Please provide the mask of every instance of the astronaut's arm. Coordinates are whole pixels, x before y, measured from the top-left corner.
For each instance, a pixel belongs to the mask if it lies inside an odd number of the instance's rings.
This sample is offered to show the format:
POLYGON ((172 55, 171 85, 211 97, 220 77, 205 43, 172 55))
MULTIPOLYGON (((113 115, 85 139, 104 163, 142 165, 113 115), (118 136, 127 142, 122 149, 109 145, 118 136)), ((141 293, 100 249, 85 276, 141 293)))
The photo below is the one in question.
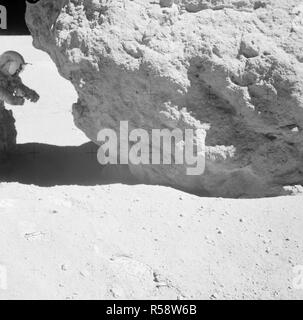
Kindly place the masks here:
POLYGON ((23 97, 26 99, 31 101, 32 102, 36 102, 40 99, 40 95, 39 97, 38 93, 24 85, 21 81, 21 80, 16 83, 16 89, 15 91, 17 96, 23 97))
POLYGON ((12 95, 12 94, 5 89, 0 87, 0 100, 1 100, 11 105, 23 105, 25 101, 24 98, 12 95))

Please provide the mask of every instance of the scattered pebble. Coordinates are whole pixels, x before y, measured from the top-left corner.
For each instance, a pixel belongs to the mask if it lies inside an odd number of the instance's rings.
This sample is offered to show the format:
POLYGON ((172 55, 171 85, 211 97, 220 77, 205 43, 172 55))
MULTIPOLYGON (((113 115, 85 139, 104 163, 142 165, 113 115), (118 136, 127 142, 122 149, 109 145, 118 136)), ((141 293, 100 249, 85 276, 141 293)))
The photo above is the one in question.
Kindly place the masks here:
POLYGON ((218 294, 215 293, 211 295, 210 298, 212 300, 217 300, 218 298, 218 294))
POLYGON ((67 271, 68 269, 68 265, 64 264, 62 265, 61 266, 61 270, 63 271, 67 271))

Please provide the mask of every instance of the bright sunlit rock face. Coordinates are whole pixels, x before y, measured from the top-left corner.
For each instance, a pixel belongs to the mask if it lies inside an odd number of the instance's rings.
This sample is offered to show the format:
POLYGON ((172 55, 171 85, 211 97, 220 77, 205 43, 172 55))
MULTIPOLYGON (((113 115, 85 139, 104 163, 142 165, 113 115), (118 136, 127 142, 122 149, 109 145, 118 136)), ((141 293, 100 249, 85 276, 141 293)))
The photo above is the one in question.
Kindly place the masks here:
POLYGON ((57 65, 61 75, 72 82, 80 98, 73 108, 75 123, 96 144, 98 132, 104 128, 118 129, 121 120, 129 120, 131 128, 143 128, 149 130, 156 128, 204 128, 207 147, 206 172, 198 177, 190 177, 185 174, 185 166, 130 166, 133 174, 145 181, 196 191, 201 194, 232 197, 279 195, 283 185, 298 183, 303 180, 302 141, 303 115, 303 58, 302 53, 303 37, 302 27, 303 15, 299 0, 261 1, 192 1, 186 0, 150 2, 144 0, 128 1, 75 0, 61 1, 41 0, 37 5, 28 5, 27 22, 34 39, 34 45, 48 53, 57 65))

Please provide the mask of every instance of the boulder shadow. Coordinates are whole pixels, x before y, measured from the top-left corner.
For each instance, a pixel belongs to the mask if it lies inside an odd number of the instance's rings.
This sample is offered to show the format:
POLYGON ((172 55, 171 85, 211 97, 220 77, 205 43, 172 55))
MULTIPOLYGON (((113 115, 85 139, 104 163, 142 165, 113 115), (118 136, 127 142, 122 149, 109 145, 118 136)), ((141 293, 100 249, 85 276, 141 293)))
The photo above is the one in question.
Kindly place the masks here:
POLYGON ((103 166, 98 162, 97 157, 98 146, 93 143, 89 143, 79 146, 63 146, 65 147, 35 143, 29 143, 27 144, 21 144, 17 146, 15 151, 7 155, 5 160, 0 166, 0 182, 19 182, 17 183, 36 185, 42 187, 49 187, 63 185, 95 186, 98 185, 120 183, 132 185, 139 183, 131 174, 127 165, 113 165, 103 166))

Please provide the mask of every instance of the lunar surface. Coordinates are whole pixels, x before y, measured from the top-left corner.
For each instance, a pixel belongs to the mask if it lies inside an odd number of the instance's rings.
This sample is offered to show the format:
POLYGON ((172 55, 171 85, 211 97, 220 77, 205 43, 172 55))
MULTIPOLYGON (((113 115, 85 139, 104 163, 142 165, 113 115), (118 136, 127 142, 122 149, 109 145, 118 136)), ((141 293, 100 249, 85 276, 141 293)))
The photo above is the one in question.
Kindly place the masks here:
POLYGON ((200 197, 162 186, 138 185, 124 170, 122 176, 117 174, 117 170, 105 170, 97 163, 95 146, 91 144, 83 133, 75 127, 71 113, 71 107, 78 97, 71 84, 60 76, 48 55, 33 48, 30 37, 1 37, 1 51, 18 50, 30 64, 22 76, 23 80, 39 93, 41 98, 37 104, 27 103, 21 107, 6 107, 12 110, 16 121, 18 149, 5 169, 1 169, 3 178, 0 187, 0 299, 303 299, 303 292, 298 272, 303 264, 302 240, 303 220, 303 199, 298 186, 297 195, 262 199, 229 199, 200 197))

